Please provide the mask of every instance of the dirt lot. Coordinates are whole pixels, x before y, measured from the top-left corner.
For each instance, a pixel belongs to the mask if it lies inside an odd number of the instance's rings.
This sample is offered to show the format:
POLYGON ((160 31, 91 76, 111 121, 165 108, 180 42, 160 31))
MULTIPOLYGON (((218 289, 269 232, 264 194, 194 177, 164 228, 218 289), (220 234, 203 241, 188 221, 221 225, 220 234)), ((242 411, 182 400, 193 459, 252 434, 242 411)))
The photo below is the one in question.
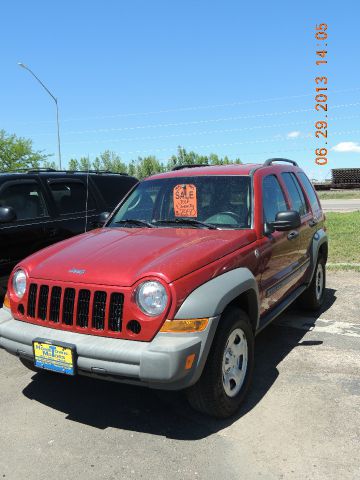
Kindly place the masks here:
POLYGON ((214 421, 192 412, 178 393, 160 396, 153 391, 80 378, 71 379, 31 373, 21 366, 17 359, 1 351, 0 389, 1 420, 0 439, 0 477, 15 480, 23 478, 41 480, 46 478, 109 479, 220 479, 280 479, 343 480, 360 478, 359 446, 360 442, 360 319, 360 272, 330 272, 328 279, 327 299, 325 307, 317 319, 293 308, 257 337, 255 378, 252 391, 238 416, 227 422, 214 421))

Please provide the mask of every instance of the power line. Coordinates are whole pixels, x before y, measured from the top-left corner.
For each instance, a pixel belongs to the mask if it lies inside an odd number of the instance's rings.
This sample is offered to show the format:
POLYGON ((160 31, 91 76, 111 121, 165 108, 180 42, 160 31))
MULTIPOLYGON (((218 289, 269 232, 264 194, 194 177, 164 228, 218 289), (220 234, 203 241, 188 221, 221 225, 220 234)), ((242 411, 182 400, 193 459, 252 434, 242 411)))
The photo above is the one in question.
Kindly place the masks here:
MULTIPOLYGON (((289 152, 310 151, 314 151, 313 147, 304 147, 306 148, 285 149, 279 150, 279 149, 271 151, 267 150, 262 152, 246 152, 245 156, 250 155, 275 154, 273 153, 280 154, 283 152, 289 152)), ((198 149, 202 148, 206 149, 211 148, 215 146, 232 146, 237 144, 237 142, 232 143, 216 144, 197 146, 190 146, 186 148, 190 149, 198 149)), ((161 149, 163 151, 168 151, 170 152, 174 150, 172 147, 161 149)), ((87 157, 94 157, 98 156, 98 153, 90 153, 87 157)), ((161 161, 165 161, 168 159, 164 157, 165 158, 157 158, 161 161)), ((69 156, 72 157, 76 157, 75 152, 69 156)), ((150 152, 145 150, 141 152, 143 153, 150 152)), ((134 153, 132 152, 118 152, 121 153, 134 153)), ((151 150, 152 153, 155 150, 151 150)))
MULTIPOLYGON (((198 145, 186 146, 187 149, 198 150, 196 149, 230 146, 240 145, 259 144, 263 143, 284 142, 294 142, 305 139, 311 138, 315 141, 316 140, 312 133, 307 133, 294 138, 278 134, 268 138, 264 139, 260 139, 247 141, 243 141, 227 143, 216 143, 204 145, 198 145)), ((139 150, 121 151, 117 152, 120 154, 137 155, 152 152, 159 152, 172 151, 175 147, 154 147, 156 148, 143 149, 139 150)), ((331 136, 334 136, 348 134, 359 133, 360 130, 351 130, 347 131, 336 131, 331 133, 331 136)), ((122 138, 118 140, 112 140, 112 142, 123 141, 122 138)), ((76 154, 72 154, 71 156, 76 156, 76 154)), ((98 155, 93 153, 90 155, 98 155)), ((95 142, 96 143, 100 143, 99 141, 95 142)), ((90 141, 89 143, 94 143, 90 141)), ((313 150, 313 147, 310 149, 313 150)))
MULTIPOLYGON (((295 113, 314 112, 314 108, 309 108, 307 109, 302 109, 285 111, 271 112, 248 115, 243 115, 232 117, 222 117, 214 119, 206 119, 190 121, 158 124, 139 125, 130 127, 110 128, 63 132, 63 135, 76 135, 87 134, 102 133, 124 131, 154 128, 162 128, 184 126, 196 125, 222 122, 227 121, 231 121, 254 118, 262 118, 266 117, 286 115, 295 113)), ((360 102, 344 104, 334 105, 328 110, 351 107, 360 105, 360 102)), ((52 135, 48 133, 42 133, 38 134, 28 134, 28 136, 39 136, 52 135)))
MULTIPOLYGON (((175 127, 180 126, 186 126, 220 122, 227 121, 231 121, 243 119, 263 117, 268 116, 272 116, 304 112, 310 111, 313 109, 304 109, 300 110, 296 110, 281 112, 274 112, 259 114, 248 115, 244 115, 233 117, 224 117, 213 119, 205 119, 192 121, 168 123, 154 124, 140 125, 128 127, 112 128, 97 129, 78 131, 70 131, 64 132, 64 134, 71 135, 75 135, 92 133, 102 133, 118 131, 123 131, 153 128, 175 127)), ((51 135, 48 133, 44 133, 42 134, 36 134, 39 135, 51 135)), ((35 135, 27 134, 30 136, 34 136, 35 135)))
MULTIPOLYGON (((126 113, 120 113, 109 115, 103 115, 88 117, 82 117, 66 119, 66 121, 79 121, 93 119, 119 118, 124 117, 142 116, 187 111, 196 111, 200 110, 230 107, 240 106, 258 103, 264 103, 274 101, 294 99, 312 96, 315 95, 312 93, 305 94, 293 95, 291 96, 275 97, 264 99, 251 100, 239 102, 239 101, 227 103, 182 107, 154 111, 126 113)), ((334 91, 331 93, 340 93, 360 90, 360 86, 355 88, 334 91)))
MULTIPOLYGON (((128 141, 151 140, 158 140, 172 138, 212 135, 220 133, 229 133, 254 130, 267 128, 271 128, 283 126, 292 127, 306 124, 309 129, 314 126, 307 121, 302 122, 295 122, 288 124, 277 124, 249 127, 229 129, 210 130, 206 131, 192 132, 186 132, 177 134, 173 134, 156 136, 130 137, 115 138, 111 139, 91 140, 85 140, 66 142, 63 144, 69 145, 95 143, 116 143, 128 141)), ((360 130, 354 130, 350 131, 331 132, 331 135, 344 134, 358 133, 360 130)), ((298 137, 290 138, 291 141, 297 138, 304 138, 303 137, 298 137)), ((277 138, 282 134, 276 134, 277 138)))
MULTIPOLYGON (((190 149, 213 148, 216 147, 231 146, 249 144, 267 143, 286 140, 289 141, 295 141, 299 139, 281 139, 278 137, 275 138, 271 137, 271 139, 261 139, 253 141, 248 141, 225 143, 216 143, 204 145, 198 145, 188 146, 185 148, 190 149)), ((142 153, 155 152, 168 151, 173 150, 173 147, 166 147, 164 148, 155 148, 138 150, 126 151, 119 151, 118 154, 128 154, 133 155, 133 154, 137 155, 142 153)), ((90 155, 95 155, 94 153, 90 155)))
MULTIPOLYGON (((220 104, 214 104, 191 106, 182 107, 142 112, 133 112, 98 115, 84 117, 66 118, 61 121, 63 122, 81 121, 88 120, 100 120, 114 118, 122 118, 140 116, 156 115, 157 114, 193 111, 241 106, 259 103, 265 103, 273 101, 287 100, 308 97, 312 97, 315 93, 309 93, 289 96, 277 97, 273 97, 262 99, 256 99, 244 101, 237 101, 220 104)), ((353 87, 355 88, 335 90, 331 92, 332 94, 353 92, 360 90, 360 87, 353 87)), ((50 124, 55 122, 49 122, 45 121, 43 122, 33 122, 19 123, 19 125, 50 124)))
POLYGON ((283 126, 292 127, 306 124, 310 127, 311 126, 307 120, 302 122, 284 123, 280 124, 264 125, 259 125, 251 127, 212 130, 192 132, 186 132, 173 134, 154 136, 130 137, 125 137, 114 139, 90 140, 92 141, 86 140, 75 141, 69 142, 64 142, 68 145, 72 144, 91 143, 113 142, 147 140, 156 140, 170 138, 174 138, 188 136, 192 136, 211 135, 219 133, 227 133, 256 130, 259 129, 279 127, 283 126))

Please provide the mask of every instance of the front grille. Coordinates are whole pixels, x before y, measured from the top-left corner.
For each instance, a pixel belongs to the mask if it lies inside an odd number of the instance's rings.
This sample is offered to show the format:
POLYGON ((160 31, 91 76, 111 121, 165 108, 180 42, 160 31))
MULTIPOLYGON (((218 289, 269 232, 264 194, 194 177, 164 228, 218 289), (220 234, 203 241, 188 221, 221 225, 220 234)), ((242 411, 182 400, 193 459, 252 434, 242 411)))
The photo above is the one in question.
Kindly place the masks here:
POLYGON ((43 285, 31 283, 29 289, 27 308, 27 317, 30 319, 39 320, 58 325, 65 325, 72 330, 84 329, 84 334, 86 331, 95 330, 101 332, 122 332, 122 322, 124 298, 124 294, 117 292, 107 292, 103 290, 78 289, 71 287, 66 287, 43 285))

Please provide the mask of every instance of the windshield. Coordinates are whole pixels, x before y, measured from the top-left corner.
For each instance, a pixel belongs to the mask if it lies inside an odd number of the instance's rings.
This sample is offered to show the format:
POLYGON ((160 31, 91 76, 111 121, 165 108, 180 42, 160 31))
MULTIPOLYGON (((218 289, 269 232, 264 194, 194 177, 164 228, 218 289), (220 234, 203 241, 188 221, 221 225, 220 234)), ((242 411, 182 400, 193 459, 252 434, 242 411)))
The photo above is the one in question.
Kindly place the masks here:
POLYGON ((250 176, 192 176, 190 177, 177 177, 143 181, 137 185, 126 200, 117 210, 108 223, 106 227, 118 227, 122 226, 138 228, 143 227, 159 227, 196 228, 250 228, 251 220, 251 187, 250 176))

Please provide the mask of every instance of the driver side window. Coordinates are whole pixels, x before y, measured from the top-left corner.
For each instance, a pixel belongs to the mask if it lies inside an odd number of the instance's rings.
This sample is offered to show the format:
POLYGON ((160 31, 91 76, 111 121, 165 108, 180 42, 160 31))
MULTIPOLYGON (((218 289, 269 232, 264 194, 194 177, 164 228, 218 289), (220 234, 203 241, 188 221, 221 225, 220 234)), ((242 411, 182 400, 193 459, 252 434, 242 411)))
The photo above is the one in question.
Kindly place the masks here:
POLYGON ((278 180, 275 175, 269 175, 264 178, 262 188, 262 194, 264 210, 264 222, 271 222, 275 221, 276 214, 281 211, 285 211, 288 210, 284 194, 278 180))

